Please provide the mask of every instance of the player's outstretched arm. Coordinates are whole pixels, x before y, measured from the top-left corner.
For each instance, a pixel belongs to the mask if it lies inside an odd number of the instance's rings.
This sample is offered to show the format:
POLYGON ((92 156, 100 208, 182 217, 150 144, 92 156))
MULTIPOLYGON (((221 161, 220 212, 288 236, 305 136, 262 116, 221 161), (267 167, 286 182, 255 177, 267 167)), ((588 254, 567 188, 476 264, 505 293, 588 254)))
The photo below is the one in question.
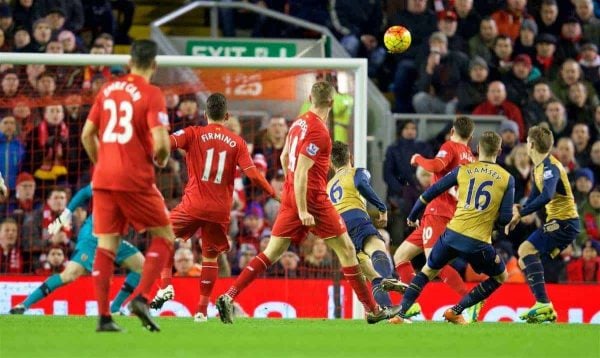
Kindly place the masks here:
POLYGON ((294 192, 297 205, 299 218, 305 226, 311 226, 315 224, 314 217, 307 211, 307 200, 306 196, 307 192, 307 185, 308 171, 314 164, 313 160, 301 153, 298 158, 294 174, 294 192))
POLYGON ((415 166, 417 165, 423 167, 427 172, 437 173, 443 171, 446 167, 447 163, 441 157, 437 157, 430 159, 425 158, 419 154, 414 154, 411 160, 411 164, 415 166))
POLYGON ((150 130, 151 132, 153 140, 153 150, 155 163, 161 168, 163 168, 167 165, 170 154, 170 141, 168 131, 166 127, 162 126, 156 126, 150 130))
POLYGON ((87 120, 82 130, 81 139, 82 144, 92 163, 96 164, 98 160, 98 128, 91 120, 87 120))
POLYGON ((67 207, 71 212, 75 211, 77 208, 82 206, 91 199, 92 195, 92 189, 91 184, 88 184, 88 185, 82 188, 76 193, 68 204, 67 207))
POLYGON ((252 183, 260 186, 263 190, 269 194, 269 196, 274 197, 275 195, 275 191, 267 181, 265 177, 261 174, 255 166, 250 167, 244 170, 244 174, 250 179, 252 183))
POLYGON ((414 205, 407 219, 410 226, 414 226, 422 212, 425 208, 427 204, 437 197, 451 188, 458 184, 457 178, 460 168, 461 167, 457 167, 441 179, 428 189, 422 194, 414 205))
POLYGON ((368 170, 361 168, 357 168, 354 178, 354 182, 355 186, 359 192, 366 200, 377 208, 381 212, 386 212, 387 208, 385 204, 378 196, 370 184, 370 180, 371 176, 368 170))
POLYGON ((499 225, 507 225, 511 221, 512 217, 512 209, 514 204, 514 200, 515 184, 514 177, 511 176, 507 187, 502 200, 499 212, 499 216, 497 220, 499 225))
MULTIPOLYGON (((520 217, 526 216, 539 210, 545 206, 555 195, 558 182, 560 178, 560 172, 556 166, 552 165, 544 169, 543 178, 543 188, 540 194, 536 196, 531 195, 524 206, 520 211, 520 217)), ((534 182, 534 190, 532 190, 532 194, 538 191, 534 182)))

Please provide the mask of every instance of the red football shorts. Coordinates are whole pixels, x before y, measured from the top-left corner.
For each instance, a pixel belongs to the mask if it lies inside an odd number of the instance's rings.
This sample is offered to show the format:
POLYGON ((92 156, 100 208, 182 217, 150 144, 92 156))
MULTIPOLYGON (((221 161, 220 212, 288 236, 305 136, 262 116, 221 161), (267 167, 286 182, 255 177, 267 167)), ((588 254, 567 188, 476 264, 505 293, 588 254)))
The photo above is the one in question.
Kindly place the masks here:
POLYGON ((191 237, 200 229, 202 229, 201 242, 202 256, 210 258, 215 258, 222 252, 228 251, 230 247, 227 237, 229 227, 229 223, 216 223, 195 218, 186 213, 179 205, 170 212, 170 218, 176 238, 187 240, 191 237))
POLYGON ((165 205, 164 200, 158 189, 153 188, 145 192, 133 192, 115 191, 99 189, 93 189, 94 234, 125 234, 128 230, 128 225, 132 225, 136 231, 140 232, 150 228, 168 226, 170 222, 168 217, 169 213, 165 205))
POLYGON ((321 238, 326 239, 339 236, 347 231, 344 221, 334 207, 326 193, 319 193, 313 196, 307 195, 307 200, 308 212, 314 216, 316 225, 312 227, 304 226, 298 216, 298 210, 294 199, 288 195, 282 199, 282 204, 272 229, 272 235, 283 238, 291 238, 294 243, 299 243, 306 238, 309 231, 321 238))
POLYGON ((419 225, 406 239, 407 241, 423 249, 431 249, 437 241, 446 228, 447 225, 451 219, 445 217, 432 215, 425 215, 419 225))

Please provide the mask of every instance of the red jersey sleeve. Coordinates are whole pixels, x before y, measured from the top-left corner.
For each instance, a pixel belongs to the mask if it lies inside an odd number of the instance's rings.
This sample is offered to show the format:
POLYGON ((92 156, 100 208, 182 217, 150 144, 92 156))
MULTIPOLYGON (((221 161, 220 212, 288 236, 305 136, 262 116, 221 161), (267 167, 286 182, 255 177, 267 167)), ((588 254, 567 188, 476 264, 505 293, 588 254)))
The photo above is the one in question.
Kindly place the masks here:
POLYGON ((187 151, 189 149, 189 145, 193 142, 194 134, 194 127, 188 127, 178 131, 174 133, 169 136, 171 149, 175 149, 179 148, 187 151))
POLYGON ((443 144, 437 154, 435 158, 441 160, 444 164, 444 169, 451 169, 447 167, 453 162, 456 155, 457 154, 455 149, 453 145, 448 141, 443 144))
POLYGON ((102 91, 99 91, 97 96, 96 97, 93 105, 88 115, 87 119, 93 123, 99 129, 101 116, 103 110, 102 106, 103 104, 101 99, 102 95, 102 91))
POLYGON ((309 131, 307 137, 303 141, 301 146, 299 149, 298 155, 302 154, 314 160, 320 150, 326 148, 329 142, 329 133, 319 130, 314 131, 309 131))
POLYGON ((166 102, 164 97, 159 89, 155 87, 152 87, 152 91, 150 96, 148 98, 148 107, 146 119, 147 124, 149 129, 159 126, 169 127, 169 120, 166 109, 166 102))
POLYGON ((250 168, 255 166, 253 161, 249 153, 246 142, 242 139, 238 139, 237 141, 238 143, 239 149, 237 157, 237 165, 244 171, 250 168))

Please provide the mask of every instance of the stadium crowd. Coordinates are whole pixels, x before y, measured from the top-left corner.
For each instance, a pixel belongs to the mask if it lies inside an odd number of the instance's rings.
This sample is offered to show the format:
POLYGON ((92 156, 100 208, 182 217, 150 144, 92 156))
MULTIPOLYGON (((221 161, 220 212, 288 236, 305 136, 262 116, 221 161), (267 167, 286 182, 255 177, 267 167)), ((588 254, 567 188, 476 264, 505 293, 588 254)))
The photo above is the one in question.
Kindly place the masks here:
MULTIPOLYGON (((569 172, 584 229, 575 243, 555 259, 545 262, 547 282, 600 282, 600 120, 600 54, 600 1, 452 0, 361 1, 355 0, 331 2, 311 1, 315 6, 295 7, 296 1, 271 1, 255 2, 330 27, 351 55, 369 58, 369 75, 384 90, 394 94, 394 111, 406 113, 495 114, 509 118, 498 128, 504 141, 500 161, 516 178, 516 200, 523 203, 531 189, 531 166, 524 142, 529 127, 544 122, 555 135, 556 156, 569 172), (400 24, 410 29, 414 43, 405 54, 388 55, 379 40, 386 27, 400 24)), ((28 273, 49 274, 61 271, 71 252, 79 229, 89 212, 85 210, 74 211, 72 228, 49 236, 47 226, 60 214, 75 191, 89 182, 92 168, 78 138, 95 94, 106 81, 125 72, 121 67, 77 67, 35 65, 19 66, 1 65, 0 70, 0 169, 10 190, 10 196, 0 204, 0 273, 28 273)), ((116 41, 127 44, 133 9, 133 1, 81 1, 19 0, 10 5, 0 3, 0 51, 111 54, 116 41), (117 25, 112 17, 111 5, 130 15, 117 25)), ((431 159, 448 136, 450 126, 429 142, 418 141, 415 121, 397 122, 397 141, 387 148, 384 173, 390 209, 390 226, 381 233, 395 247, 407 236, 406 215, 421 192, 430 185, 431 174, 410 165, 411 154, 419 153, 431 159)), ((236 275, 268 243, 269 228, 278 212, 278 202, 268 197, 241 175, 237 180, 230 232, 232 250, 220 260, 221 276, 236 275)), ((250 132, 234 117, 227 125, 248 140, 255 163, 279 193, 284 179, 279 160, 291 118, 273 117, 259 133, 250 132)), ((293 247, 266 275, 273 277, 333 277, 338 265, 322 240, 311 238, 299 247, 293 247)), ((165 93, 172 131, 206 123, 195 94, 165 93)), ((175 151, 167 168, 157 172, 157 184, 171 209, 179 202, 187 177, 184 155, 175 151)), ((516 247, 542 222, 532 214, 508 237, 499 232, 493 243, 513 270, 510 278, 517 282, 524 279, 516 264, 516 247)), ((199 276, 199 232, 194 239, 180 243, 175 255, 175 276, 199 276)), ((252 31, 255 36, 290 36, 265 19, 252 31)), ((454 262, 467 280, 482 280, 470 267, 454 262)), ((143 249, 145 236, 130 232, 129 239, 143 249)))

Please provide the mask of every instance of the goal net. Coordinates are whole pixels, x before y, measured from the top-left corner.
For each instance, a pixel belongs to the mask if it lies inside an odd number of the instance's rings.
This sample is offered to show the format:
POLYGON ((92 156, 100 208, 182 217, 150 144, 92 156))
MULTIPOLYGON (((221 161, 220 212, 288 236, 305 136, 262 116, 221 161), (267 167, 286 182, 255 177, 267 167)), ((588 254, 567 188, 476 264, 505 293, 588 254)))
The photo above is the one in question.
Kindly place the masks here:
MULTIPOLYGON (((96 93, 105 82, 125 72, 129 55, 65 55, 5 53, 0 58, 1 95, 0 100, 0 149, 0 170, 7 181, 10 191, 9 198, 0 204, 0 219, 13 218, 18 224, 18 238, 8 262, 3 262, 9 273, 36 273, 56 270, 56 259, 49 252, 59 246, 67 259, 72 252, 79 228, 88 213, 85 207, 74 212, 72 229, 50 237, 46 228, 76 191, 89 183, 93 169, 80 143, 79 136, 96 93), (57 192, 54 188, 64 188, 65 192, 57 192)), ((277 138, 300 113, 306 110, 310 86, 317 80, 331 80, 338 89, 331 116, 331 138, 349 143, 357 166, 366 167, 366 61, 361 59, 331 59, 221 58, 174 56, 158 56, 159 70, 152 79, 165 95, 172 130, 204 123, 204 101, 211 92, 222 92, 228 99, 230 113, 234 116, 230 124, 250 145, 255 162, 275 184, 281 180, 277 138)), ((236 205, 232 210, 231 238, 234 249, 227 257, 228 267, 223 274, 239 272, 253 255, 260 251, 276 211, 273 204, 240 176, 236 189, 236 205), (253 215, 261 219, 258 223, 250 223, 247 217, 253 215)), ((331 254, 316 239, 309 239, 304 246, 292 248, 288 261, 276 266, 269 274, 276 277, 319 278, 332 278, 337 270, 331 254)), ((173 153, 173 160, 165 170, 157 170, 157 184, 170 208, 178 203, 187 179, 185 162, 181 153, 173 153)), ((128 238, 142 250, 146 240, 132 232, 128 238)), ((199 247, 196 242, 192 248, 197 256, 199 247)))

